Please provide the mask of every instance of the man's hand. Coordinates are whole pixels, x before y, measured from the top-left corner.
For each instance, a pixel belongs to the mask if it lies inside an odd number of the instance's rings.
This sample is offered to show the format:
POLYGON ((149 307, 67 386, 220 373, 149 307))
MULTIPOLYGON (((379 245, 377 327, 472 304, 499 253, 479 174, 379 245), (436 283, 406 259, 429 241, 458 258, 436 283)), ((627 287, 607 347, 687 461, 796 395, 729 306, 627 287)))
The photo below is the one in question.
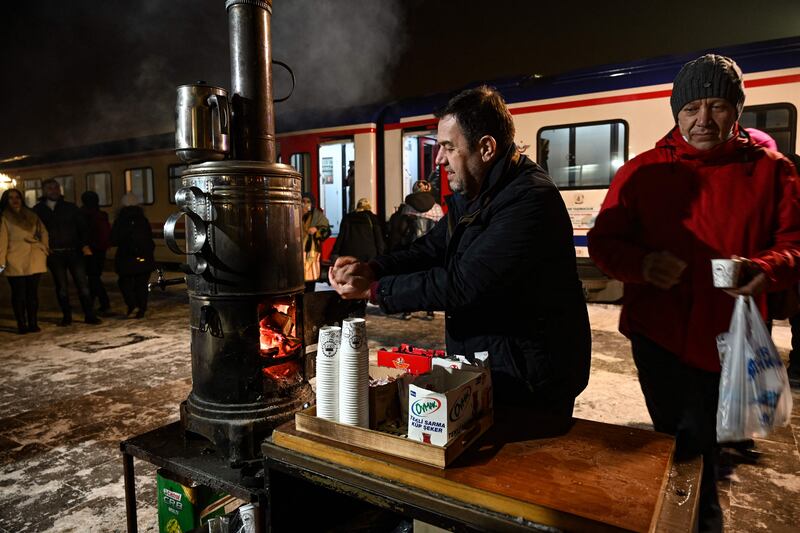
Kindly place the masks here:
POLYGON ((308 228, 307 232, 309 235, 313 235, 317 232, 317 228, 313 226, 308 228))
POLYGON ((359 261, 356 257, 344 256, 338 258, 334 264, 329 270, 329 280, 332 286, 343 299, 368 299, 370 296, 370 285, 376 280, 376 276, 368 263, 359 261))
POLYGON ((665 290, 669 289, 678 283, 682 274, 688 264, 665 250, 659 252, 653 252, 644 257, 642 267, 642 271, 645 281, 665 290))
POLYGON ((82 247, 82 252, 84 256, 91 256, 92 254, 91 248, 87 245, 86 245, 82 247))
POLYGON ((765 273, 751 260, 743 257, 733 256, 732 258, 742 262, 743 274, 740 279, 744 279, 746 283, 734 289, 723 289, 726 293, 734 297, 741 295, 750 296, 758 296, 766 290, 769 281, 765 273))

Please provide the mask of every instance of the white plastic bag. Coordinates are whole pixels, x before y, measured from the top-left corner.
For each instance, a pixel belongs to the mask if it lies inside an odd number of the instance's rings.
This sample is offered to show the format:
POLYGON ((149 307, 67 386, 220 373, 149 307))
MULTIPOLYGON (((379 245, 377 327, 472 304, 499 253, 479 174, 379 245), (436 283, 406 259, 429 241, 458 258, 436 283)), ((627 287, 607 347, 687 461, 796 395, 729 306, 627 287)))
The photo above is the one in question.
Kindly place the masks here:
POLYGON ((718 336, 717 341, 722 367, 717 418, 717 442, 736 441, 766 436, 773 428, 788 425, 792 409, 792 399, 787 373, 756 304, 748 296, 738 296, 728 331, 718 336))

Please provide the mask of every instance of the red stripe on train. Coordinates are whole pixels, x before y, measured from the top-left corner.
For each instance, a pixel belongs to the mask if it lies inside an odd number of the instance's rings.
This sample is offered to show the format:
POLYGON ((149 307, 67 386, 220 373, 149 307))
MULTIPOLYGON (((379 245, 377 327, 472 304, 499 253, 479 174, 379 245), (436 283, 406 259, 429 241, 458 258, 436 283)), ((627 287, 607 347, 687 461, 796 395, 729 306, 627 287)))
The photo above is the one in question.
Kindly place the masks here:
MULTIPOLYGON (((668 89, 631 94, 592 98, 577 100, 512 108, 510 110, 513 115, 590 106, 659 98, 668 98, 672 91, 668 89)), ((745 80, 745 89, 749 88, 794 83, 800 82, 800 74, 795 74, 751 80, 745 80)), ((432 125, 436 123, 435 117, 385 125, 385 130, 392 130, 432 125)))
POLYGON ((280 139, 286 139, 294 137, 301 137, 311 135, 315 135, 323 137, 337 137, 368 133, 375 133, 377 128, 371 127, 366 127, 364 128, 359 128, 335 130, 326 130, 299 132, 282 133, 276 136, 280 139))

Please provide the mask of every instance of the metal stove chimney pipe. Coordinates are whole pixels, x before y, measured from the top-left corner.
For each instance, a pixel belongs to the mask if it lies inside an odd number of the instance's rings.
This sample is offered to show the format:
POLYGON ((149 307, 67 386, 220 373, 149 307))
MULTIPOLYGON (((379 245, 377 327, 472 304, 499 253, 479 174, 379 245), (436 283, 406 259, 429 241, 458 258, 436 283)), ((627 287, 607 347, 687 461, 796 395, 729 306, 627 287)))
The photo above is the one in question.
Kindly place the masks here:
POLYGON ((271 71, 272 54, 271 47, 271 26, 272 0, 226 0, 229 23, 232 85, 231 90, 233 153, 233 159, 273 163, 277 161, 271 71))

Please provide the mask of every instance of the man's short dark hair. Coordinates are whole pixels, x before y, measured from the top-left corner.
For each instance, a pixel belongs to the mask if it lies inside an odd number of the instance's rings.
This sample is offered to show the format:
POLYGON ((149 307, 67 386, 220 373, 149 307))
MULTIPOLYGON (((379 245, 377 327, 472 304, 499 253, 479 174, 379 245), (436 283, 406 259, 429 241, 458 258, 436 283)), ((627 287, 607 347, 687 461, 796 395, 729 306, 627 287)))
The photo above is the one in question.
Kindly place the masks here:
POLYGON ((60 188, 60 183, 56 180, 53 178, 48 178, 44 180, 43 180, 41 184, 42 188, 46 188, 45 187, 50 184, 55 184, 59 186, 60 188))
POLYGON ((463 91, 451 99, 444 108, 436 112, 435 117, 440 119, 448 115, 454 116, 470 146, 475 148, 483 135, 490 135, 497 141, 498 149, 501 153, 514 143, 515 130, 513 120, 504 100, 496 89, 484 85, 476 88, 463 91))

